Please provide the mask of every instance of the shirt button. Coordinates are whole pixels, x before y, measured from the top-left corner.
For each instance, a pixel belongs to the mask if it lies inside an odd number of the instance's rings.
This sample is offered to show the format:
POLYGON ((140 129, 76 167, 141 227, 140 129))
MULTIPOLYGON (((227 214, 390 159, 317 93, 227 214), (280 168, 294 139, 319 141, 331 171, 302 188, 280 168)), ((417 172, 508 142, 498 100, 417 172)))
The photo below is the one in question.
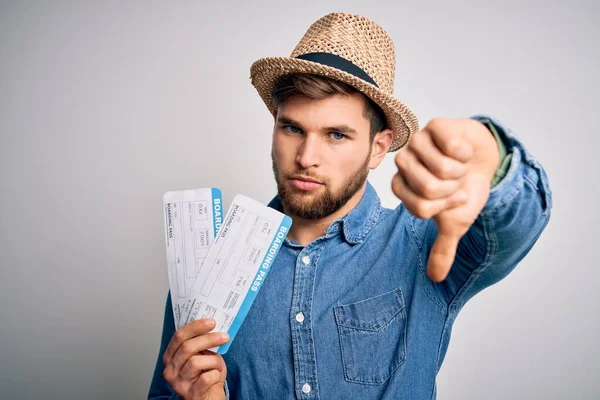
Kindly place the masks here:
POLYGON ((302 262, 306 265, 310 264, 311 259, 310 258, 309 256, 305 256, 302 258, 302 262))
MULTIPOLYGON (((295 315, 297 316, 295 318, 297 322, 301 323, 303 322, 305 318, 302 312, 299 313, 295 315)), ((309 389, 310 391, 310 386, 309 389)))
POLYGON ((306 394, 310 393, 311 389, 311 386, 307 383, 305 383, 302 387, 302 391, 306 394))

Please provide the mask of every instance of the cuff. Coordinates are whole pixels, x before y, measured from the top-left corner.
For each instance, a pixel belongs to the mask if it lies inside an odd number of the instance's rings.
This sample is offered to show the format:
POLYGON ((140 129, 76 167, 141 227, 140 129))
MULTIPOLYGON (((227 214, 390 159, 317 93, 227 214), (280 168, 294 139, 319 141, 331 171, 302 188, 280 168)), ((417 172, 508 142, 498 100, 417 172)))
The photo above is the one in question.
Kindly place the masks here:
POLYGON ((553 202, 547 174, 542 166, 526 148, 513 132, 497 119, 487 115, 476 115, 470 118, 480 121, 487 126, 492 126, 498 136, 505 147, 507 154, 501 161, 498 169, 506 171, 501 179, 491 188, 488 201, 483 210, 499 209, 510 203, 523 187, 525 180, 531 186, 535 187, 543 204, 543 210, 545 214, 551 208, 553 202))
POLYGON ((511 163, 512 154, 507 152, 507 147, 500 135, 496 126, 494 122, 490 119, 485 117, 479 116, 475 116, 471 118, 477 120, 485 125, 495 138, 497 142, 499 151, 499 164, 496 170, 492 179, 491 186, 492 187, 496 186, 506 175, 510 167, 511 163))

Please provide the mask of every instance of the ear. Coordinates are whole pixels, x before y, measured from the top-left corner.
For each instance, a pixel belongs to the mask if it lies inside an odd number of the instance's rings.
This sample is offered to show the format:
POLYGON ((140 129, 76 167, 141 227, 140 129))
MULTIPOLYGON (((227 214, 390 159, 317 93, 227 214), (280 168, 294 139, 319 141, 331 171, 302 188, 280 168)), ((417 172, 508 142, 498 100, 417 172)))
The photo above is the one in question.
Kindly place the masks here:
POLYGON ((369 168, 374 169, 378 167, 384 158, 388 151, 392 143, 393 136, 393 132, 389 129, 384 129, 376 134, 376 135, 371 146, 371 155, 369 163, 369 168))

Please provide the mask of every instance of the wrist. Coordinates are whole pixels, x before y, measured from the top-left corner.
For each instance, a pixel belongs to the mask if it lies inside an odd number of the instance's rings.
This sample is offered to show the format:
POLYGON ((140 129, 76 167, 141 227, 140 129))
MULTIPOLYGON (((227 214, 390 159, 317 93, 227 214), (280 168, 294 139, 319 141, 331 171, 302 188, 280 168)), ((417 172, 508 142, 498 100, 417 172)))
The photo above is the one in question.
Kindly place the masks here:
POLYGON ((472 139, 475 144, 476 154, 475 152, 476 163, 479 167, 481 173, 484 173, 489 182, 491 183, 500 164, 500 150, 499 145, 496 139, 485 124, 477 120, 473 120, 475 128, 473 130, 472 139))

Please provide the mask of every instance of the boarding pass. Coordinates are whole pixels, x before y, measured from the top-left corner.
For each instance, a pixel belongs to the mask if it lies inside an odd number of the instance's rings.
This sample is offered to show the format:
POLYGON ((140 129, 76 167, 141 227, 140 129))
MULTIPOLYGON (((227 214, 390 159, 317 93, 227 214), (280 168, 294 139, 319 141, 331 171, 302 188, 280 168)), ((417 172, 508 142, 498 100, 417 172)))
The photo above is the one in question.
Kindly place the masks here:
POLYGON ((186 302, 181 309, 179 320, 179 327, 197 319, 211 318, 217 321, 214 331, 227 332, 230 338, 228 344, 209 349, 223 354, 227 351, 249 310, 291 226, 291 218, 254 200, 242 195, 237 195, 229 209, 189 293, 186 302))
POLYGON ((169 284, 174 317, 174 321, 178 322, 180 315, 180 308, 186 302, 187 296, 200 271, 205 258, 221 225, 223 215, 221 190, 215 188, 203 188, 194 190, 169 191, 163 196, 166 247, 169 284))

